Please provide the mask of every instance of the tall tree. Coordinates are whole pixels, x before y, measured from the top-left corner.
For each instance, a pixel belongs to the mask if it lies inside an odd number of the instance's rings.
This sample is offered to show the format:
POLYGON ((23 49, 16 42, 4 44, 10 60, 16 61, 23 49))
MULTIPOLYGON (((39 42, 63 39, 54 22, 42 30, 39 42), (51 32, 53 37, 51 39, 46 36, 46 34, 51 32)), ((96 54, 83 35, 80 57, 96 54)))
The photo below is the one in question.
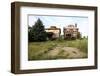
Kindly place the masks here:
POLYGON ((31 33, 32 27, 28 26, 28 41, 31 42, 32 40, 32 31, 31 33))
POLYGON ((81 38, 81 34, 82 33, 78 32, 77 37, 79 40, 81 38))
POLYGON ((29 37, 30 41, 46 41, 47 35, 43 24, 41 20, 39 18, 36 23, 33 25, 31 30, 30 31, 30 32, 29 36, 30 34, 30 39, 29 37))

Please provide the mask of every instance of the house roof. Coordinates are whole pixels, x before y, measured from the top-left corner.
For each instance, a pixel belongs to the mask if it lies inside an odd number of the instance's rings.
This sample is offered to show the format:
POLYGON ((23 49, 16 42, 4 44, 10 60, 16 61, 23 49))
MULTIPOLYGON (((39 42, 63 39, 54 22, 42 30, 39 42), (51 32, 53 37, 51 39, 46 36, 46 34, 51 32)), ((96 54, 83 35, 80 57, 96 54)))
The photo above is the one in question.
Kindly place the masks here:
POLYGON ((50 28, 46 28, 46 30, 60 30, 62 29, 55 27, 57 26, 51 26, 50 28))
POLYGON ((77 25, 78 24, 72 25, 73 24, 69 25, 63 28, 66 29, 78 29, 77 26, 77 25))

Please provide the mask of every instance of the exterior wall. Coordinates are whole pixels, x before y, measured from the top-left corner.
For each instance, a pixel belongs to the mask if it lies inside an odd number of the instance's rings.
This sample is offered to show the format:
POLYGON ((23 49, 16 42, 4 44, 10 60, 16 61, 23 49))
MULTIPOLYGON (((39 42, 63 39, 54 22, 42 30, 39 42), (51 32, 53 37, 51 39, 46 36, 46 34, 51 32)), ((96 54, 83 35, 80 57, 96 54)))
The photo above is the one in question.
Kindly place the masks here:
POLYGON ((50 29, 52 30, 48 29, 50 30, 44 30, 47 32, 53 32, 54 34, 53 33, 53 38, 59 38, 60 36, 60 30, 54 30, 50 29))
POLYGON ((69 39, 71 38, 75 38, 76 40, 79 32, 79 28, 78 30, 77 25, 73 26, 75 25, 68 25, 68 27, 65 27, 63 33, 64 31, 64 38, 66 39, 70 38, 69 39))
POLYGON ((52 38, 54 38, 55 39, 60 37, 61 29, 56 27, 57 26, 51 26, 50 28, 46 28, 45 31, 48 32, 52 32, 53 33, 52 38))

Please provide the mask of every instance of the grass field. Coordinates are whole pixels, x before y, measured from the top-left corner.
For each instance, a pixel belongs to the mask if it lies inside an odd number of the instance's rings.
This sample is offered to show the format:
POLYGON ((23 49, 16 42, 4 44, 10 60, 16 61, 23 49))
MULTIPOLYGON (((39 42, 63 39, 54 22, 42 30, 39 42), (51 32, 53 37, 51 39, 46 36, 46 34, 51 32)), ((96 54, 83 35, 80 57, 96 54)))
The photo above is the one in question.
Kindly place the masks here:
POLYGON ((88 49, 87 46, 88 48, 88 43, 87 39, 82 39, 80 40, 69 40, 71 41, 63 40, 56 40, 52 41, 40 42, 30 42, 28 45, 28 60, 43 60, 58 59, 68 59, 83 58, 87 58, 88 53, 88 49))

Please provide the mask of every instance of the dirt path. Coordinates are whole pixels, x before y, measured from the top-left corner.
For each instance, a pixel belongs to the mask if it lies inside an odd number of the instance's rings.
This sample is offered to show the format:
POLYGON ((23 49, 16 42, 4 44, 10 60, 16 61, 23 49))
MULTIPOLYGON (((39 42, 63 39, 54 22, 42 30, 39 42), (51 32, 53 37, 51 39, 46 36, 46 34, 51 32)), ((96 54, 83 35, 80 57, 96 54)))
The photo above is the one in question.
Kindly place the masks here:
POLYGON ((83 58, 87 55, 85 53, 80 51, 79 49, 72 47, 66 47, 59 46, 55 47, 52 51, 51 49, 48 53, 49 56, 55 56, 59 55, 66 58, 83 58))

